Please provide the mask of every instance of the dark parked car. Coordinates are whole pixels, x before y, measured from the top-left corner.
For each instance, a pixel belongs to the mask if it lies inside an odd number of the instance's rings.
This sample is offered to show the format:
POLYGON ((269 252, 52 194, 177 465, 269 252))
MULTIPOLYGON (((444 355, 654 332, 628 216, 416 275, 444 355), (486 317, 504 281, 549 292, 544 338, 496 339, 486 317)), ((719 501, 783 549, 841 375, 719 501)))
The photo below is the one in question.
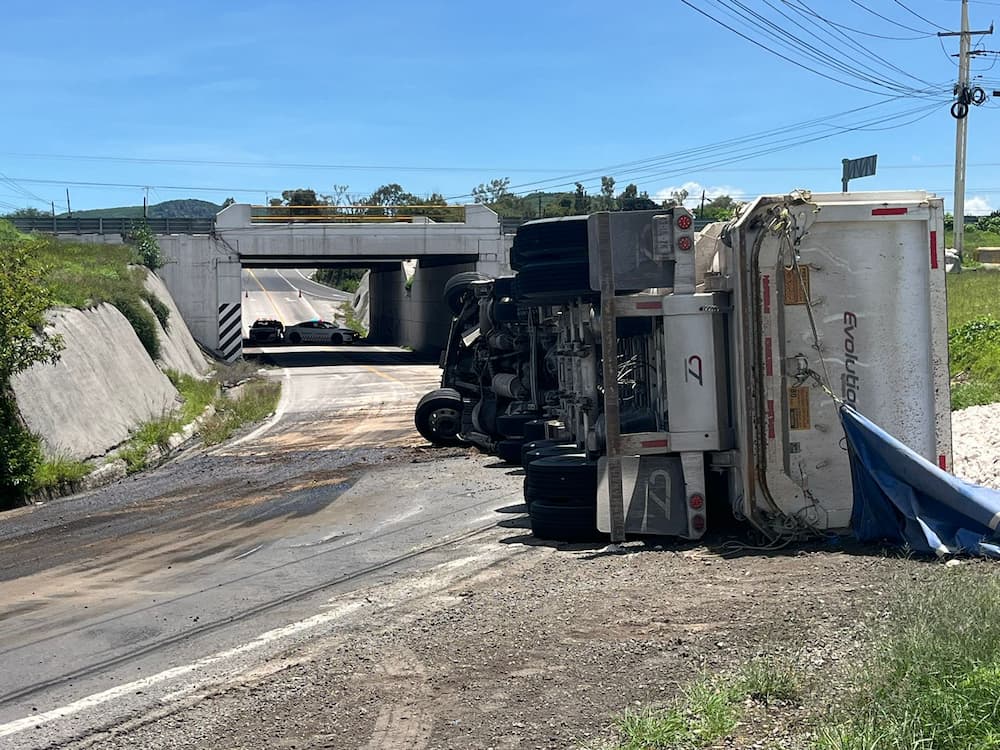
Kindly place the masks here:
POLYGON ((251 343, 281 343, 283 339, 284 327, 283 322, 272 319, 259 319, 254 321, 249 330, 249 339, 251 343))

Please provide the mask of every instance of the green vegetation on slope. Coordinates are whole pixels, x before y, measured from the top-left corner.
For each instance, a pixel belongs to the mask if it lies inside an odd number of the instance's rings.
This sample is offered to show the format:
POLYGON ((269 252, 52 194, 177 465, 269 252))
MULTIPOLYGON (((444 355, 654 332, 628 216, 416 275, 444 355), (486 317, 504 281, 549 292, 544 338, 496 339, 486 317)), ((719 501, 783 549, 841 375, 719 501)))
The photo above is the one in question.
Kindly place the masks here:
POLYGON ((948 276, 948 293, 949 348, 952 383, 952 409, 1000 401, 1000 272, 979 269, 948 276))

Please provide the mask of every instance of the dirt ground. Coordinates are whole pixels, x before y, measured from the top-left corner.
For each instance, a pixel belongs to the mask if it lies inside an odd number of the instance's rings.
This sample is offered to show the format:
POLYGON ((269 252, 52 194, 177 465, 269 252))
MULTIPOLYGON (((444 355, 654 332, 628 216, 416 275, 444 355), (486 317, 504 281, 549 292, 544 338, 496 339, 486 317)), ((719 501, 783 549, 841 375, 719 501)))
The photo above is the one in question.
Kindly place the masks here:
MULTIPOLYGON (((103 734, 74 743, 71 747, 134 748, 540 748, 598 747, 612 736, 612 721, 630 706, 665 703, 701 673, 725 673, 756 657, 776 657, 804 676, 810 705, 835 703, 843 693, 866 628, 884 613, 888 593, 904 578, 929 576, 940 566, 870 549, 846 549, 839 545, 762 552, 722 544, 653 546, 631 542, 624 553, 610 553, 598 546, 554 545, 532 539, 520 507, 498 508, 499 525, 466 542, 469 548, 491 550, 487 564, 454 560, 398 583, 384 583, 354 593, 372 606, 361 621, 329 631, 286 654, 284 660, 103 734)), ((806 709, 787 703, 756 714, 759 725, 746 724, 725 745, 729 747, 772 746, 775 739, 804 733, 806 709)))

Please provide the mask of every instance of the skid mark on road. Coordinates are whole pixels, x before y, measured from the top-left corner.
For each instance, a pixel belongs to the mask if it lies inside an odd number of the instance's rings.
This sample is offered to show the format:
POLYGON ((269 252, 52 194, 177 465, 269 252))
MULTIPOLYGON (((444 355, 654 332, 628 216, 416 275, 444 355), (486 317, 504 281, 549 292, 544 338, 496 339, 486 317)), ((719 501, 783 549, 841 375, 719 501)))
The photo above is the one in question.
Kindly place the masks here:
POLYGON ((366 750, 419 750, 428 746, 433 728, 433 717, 420 707, 430 691, 425 668, 414 653, 407 649, 401 649, 376 665, 372 677, 375 682, 382 685, 382 692, 388 694, 376 720, 371 739, 362 747, 366 750))

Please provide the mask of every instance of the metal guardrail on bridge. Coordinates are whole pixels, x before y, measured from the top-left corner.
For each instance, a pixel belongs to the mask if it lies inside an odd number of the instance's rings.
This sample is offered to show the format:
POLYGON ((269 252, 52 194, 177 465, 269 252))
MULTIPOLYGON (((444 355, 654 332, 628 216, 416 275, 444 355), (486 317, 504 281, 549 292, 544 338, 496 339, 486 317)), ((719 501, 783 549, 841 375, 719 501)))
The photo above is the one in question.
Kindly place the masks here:
MULTIPOLYGON (((10 220, 19 231, 26 232, 33 231, 58 234, 94 234, 105 235, 110 234, 127 235, 144 222, 142 218, 110 217, 17 217, 10 220)), ((210 234, 214 228, 214 217, 200 217, 198 218, 146 218, 145 223, 153 234, 210 234)))
POLYGON ((387 205, 352 205, 342 206, 326 205, 304 206, 285 206, 251 205, 251 223, 264 223, 268 224, 305 222, 314 223, 411 223, 415 217, 424 217, 435 222, 465 222, 465 205, 387 205))

